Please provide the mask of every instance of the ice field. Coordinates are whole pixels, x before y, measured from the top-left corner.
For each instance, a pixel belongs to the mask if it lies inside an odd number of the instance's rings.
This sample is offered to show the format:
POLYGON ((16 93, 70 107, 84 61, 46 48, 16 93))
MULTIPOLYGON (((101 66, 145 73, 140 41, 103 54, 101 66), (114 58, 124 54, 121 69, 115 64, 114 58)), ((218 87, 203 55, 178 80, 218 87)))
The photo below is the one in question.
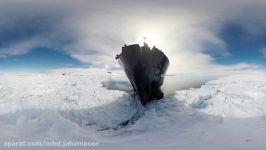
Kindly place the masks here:
POLYGON ((74 72, 54 72, 35 74, 1 73, 0 78, 0 135, 1 149, 84 149, 137 149, 165 149, 200 150, 211 149, 215 150, 234 149, 265 149, 266 129, 266 74, 243 74, 222 76, 186 75, 167 76, 163 88, 165 95, 164 99, 150 104, 145 108, 135 101, 130 84, 123 74, 96 70, 98 71, 74 72), (20 147, 3 145, 9 141, 39 141, 43 142, 56 141, 88 141, 97 143, 95 147, 52 146, 44 146, 34 147, 24 146, 20 147), (125 127, 117 128, 118 124, 128 119, 138 111, 142 115, 132 124, 125 127))

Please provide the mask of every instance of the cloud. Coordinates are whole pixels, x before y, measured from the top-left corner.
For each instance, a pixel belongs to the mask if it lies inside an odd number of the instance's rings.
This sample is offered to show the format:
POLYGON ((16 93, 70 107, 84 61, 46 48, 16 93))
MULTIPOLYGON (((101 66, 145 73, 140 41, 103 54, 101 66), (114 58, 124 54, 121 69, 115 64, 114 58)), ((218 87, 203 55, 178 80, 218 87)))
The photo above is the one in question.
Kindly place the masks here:
MULTIPOLYGON (((170 59, 170 64, 169 73, 176 72, 191 72, 217 70, 235 70, 234 66, 224 66, 215 63, 215 57, 230 57, 230 53, 227 49, 227 45, 220 36, 221 29, 228 23, 234 23, 239 25, 245 29, 250 35, 259 36, 265 27, 265 20, 262 14, 265 14, 265 2, 261 1, 243 1, 237 0, 232 2, 228 0, 215 2, 210 0, 196 1, 174 1, 170 0, 164 1, 159 0, 149 1, 138 0, 134 1, 124 0, 116 0, 112 1, 102 0, 78 0, 74 1, 68 0, 49 0, 45 1, 37 0, 12 0, 8 1, 0 0, 0 57, 6 57, 12 55, 24 54, 35 47, 50 47, 64 52, 84 63, 88 63, 95 67, 104 68, 109 68, 118 67, 117 63, 113 56, 121 52, 121 46, 125 44, 131 44, 139 42, 141 37, 146 36, 154 41, 157 47, 163 50, 170 59)), ((248 64, 245 67, 255 68, 252 64, 248 64)))

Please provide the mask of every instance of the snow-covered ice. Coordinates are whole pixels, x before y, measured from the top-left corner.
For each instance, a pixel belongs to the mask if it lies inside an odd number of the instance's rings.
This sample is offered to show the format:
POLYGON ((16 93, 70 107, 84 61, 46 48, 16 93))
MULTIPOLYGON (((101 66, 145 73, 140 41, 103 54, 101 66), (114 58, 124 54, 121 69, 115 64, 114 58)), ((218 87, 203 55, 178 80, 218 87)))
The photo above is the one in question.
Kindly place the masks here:
POLYGON ((166 77, 166 81, 163 87, 166 96, 163 100, 152 103, 145 108, 136 103, 132 95, 130 85, 123 74, 115 73, 108 73, 99 69, 98 71, 75 72, 69 72, 64 75, 60 72, 56 72, 37 74, 11 74, 1 73, 0 78, 0 135, 1 149, 63 149, 63 146, 13 147, 4 146, 4 142, 25 141, 39 141, 43 142, 56 141, 84 141, 97 143, 96 147, 76 147, 66 146, 64 149, 126 149, 186 149, 198 149, 216 149, 220 150, 229 149, 265 149, 266 129, 266 74, 249 74, 229 75, 216 78, 202 75, 183 75, 166 77), (114 129, 118 124, 128 119, 138 111, 141 111, 143 115, 133 125, 115 130, 114 129))

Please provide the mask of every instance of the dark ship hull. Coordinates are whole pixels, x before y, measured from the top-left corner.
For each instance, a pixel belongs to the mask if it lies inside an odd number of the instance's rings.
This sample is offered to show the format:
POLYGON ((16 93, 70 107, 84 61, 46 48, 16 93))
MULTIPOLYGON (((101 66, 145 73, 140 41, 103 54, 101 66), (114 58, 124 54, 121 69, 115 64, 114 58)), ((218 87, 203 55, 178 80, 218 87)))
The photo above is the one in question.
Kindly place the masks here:
POLYGON ((143 47, 141 47, 137 44, 131 45, 122 47, 122 53, 115 58, 118 59, 119 63, 124 70, 130 82, 139 98, 139 99, 144 106, 151 101, 161 99, 164 95, 160 88, 163 83, 165 74, 169 64, 169 60, 163 52, 158 49, 154 47, 151 50, 145 43, 143 47))

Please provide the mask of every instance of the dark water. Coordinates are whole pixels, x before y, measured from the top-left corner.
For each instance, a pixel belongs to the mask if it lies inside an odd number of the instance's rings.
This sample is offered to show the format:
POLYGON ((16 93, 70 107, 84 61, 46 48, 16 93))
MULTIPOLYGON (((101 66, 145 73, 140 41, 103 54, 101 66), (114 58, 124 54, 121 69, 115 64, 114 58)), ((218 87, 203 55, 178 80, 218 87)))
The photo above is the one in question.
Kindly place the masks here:
POLYGON ((165 78, 163 86, 160 88, 163 90, 165 97, 173 95, 175 92, 175 91, 188 89, 193 88, 198 88, 200 87, 208 81, 213 80, 218 77, 217 75, 213 75, 197 74, 178 74, 180 75, 170 76, 165 76, 165 78))

